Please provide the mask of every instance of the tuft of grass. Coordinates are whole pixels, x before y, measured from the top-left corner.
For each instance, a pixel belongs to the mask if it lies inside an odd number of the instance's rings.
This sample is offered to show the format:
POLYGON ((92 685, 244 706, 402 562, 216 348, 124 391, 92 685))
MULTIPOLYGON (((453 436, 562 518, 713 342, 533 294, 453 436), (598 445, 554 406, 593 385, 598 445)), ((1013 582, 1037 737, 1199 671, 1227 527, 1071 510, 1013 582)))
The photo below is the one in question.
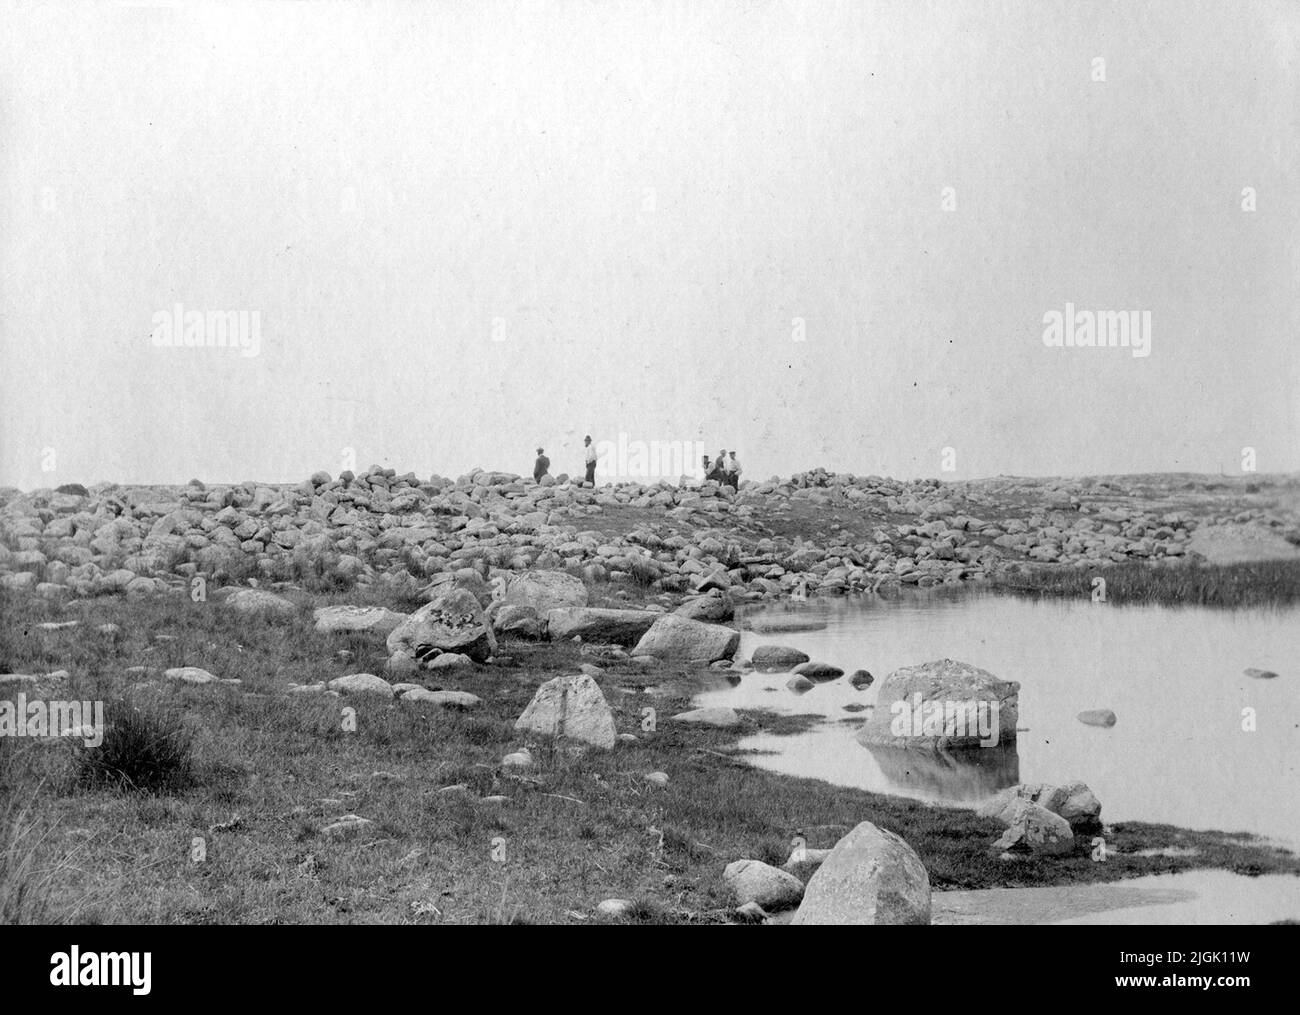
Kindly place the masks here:
MULTIPOLYGON (((73 921, 78 910, 76 906, 60 911, 51 903, 57 887, 66 882, 74 859, 71 855, 63 855, 46 862, 42 857, 51 847, 56 825, 42 823, 33 813, 32 803, 19 803, 16 795, 6 794, 0 812, 0 925, 47 924, 73 921)), ((43 787, 38 786, 31 796, 35 799, 43 787)))
POLYGON ((1026 571, 997 575, 993 581, 994 587, 1019 594, 1058 597, 1091 597, 1095 578, 1104 578, 1107 601, 1116 604, 1145 604, 1199 606, 1222 608, 1289 605, 1300 601, 1300 560, 1278 560, 1216 565, 1189 563, 1161 566, 1135 562, 1088 568, 1079 568, 1049 565, 1026 571))
POLYGON ((196 783, 192 735, 178 715, 153 706, 135 705, 121 698, 106 702, 104 741, 97 747, 85 747, 76 756, 74 780, 79 787, 93 789, 112 789, 143 794, 166 794, 184 791, 196 783))

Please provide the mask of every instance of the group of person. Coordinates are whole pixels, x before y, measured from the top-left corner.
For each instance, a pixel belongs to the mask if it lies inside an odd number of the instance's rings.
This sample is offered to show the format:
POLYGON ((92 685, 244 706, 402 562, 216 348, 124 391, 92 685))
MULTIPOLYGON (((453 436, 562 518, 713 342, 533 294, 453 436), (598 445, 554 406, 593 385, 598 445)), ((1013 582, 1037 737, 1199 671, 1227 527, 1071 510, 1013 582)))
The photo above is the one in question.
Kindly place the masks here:
POLYGON ((717 482, 721 485, 726 485, 738 490, 741 472, 741 467, 734 450, 729 452, 723 449, 718 455, 717 459, 711 462, 707 455, 703 457, 703 470, 705 480, 717 482))
MULTIPOLYGON (((595 486, 595 472, 598 458, 597 449, 593 444, 591 436, 587 435, 584 439, 585 457, 585 483, 595 486)), ((550 459, 546 456, 543 447, 538 447, 533 476, 535 482, 539 482, 549 473, 550 459)))
MULTIPOLYGON (((728 486, 738 490, 742 470, 734 450, 729 452, 724 449, 718 453, 716 460, 710 460, 708 455, 703 456, 703 472, 705 480, 728 486)), ((598 454, 589 434, 584 438, 586 483, 594 486, 598 454)), ((534 481, 540 483, 543 477, 549 474, 550 462, 542 447, 538 447, 533 475, 534 481)))

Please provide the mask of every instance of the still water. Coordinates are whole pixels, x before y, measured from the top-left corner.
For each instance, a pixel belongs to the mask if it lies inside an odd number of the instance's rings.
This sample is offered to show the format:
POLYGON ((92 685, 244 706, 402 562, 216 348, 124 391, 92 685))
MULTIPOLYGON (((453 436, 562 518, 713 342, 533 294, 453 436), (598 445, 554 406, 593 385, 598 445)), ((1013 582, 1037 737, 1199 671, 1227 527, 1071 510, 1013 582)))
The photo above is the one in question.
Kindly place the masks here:
POLYGON ((761 644, 788 645, 847 671, 866 669, 877 679, 860 692, 844 676, 798 695, 784 687, 789 674, 745 673, 734 687, 719 679, 695 698, 699 706, 725 705, 792 715, 817 715, 821 720, 807 732, 786 736, 763 734, 744 739, 741 748, 762 751, 752 763, 773 770, 886 793, 969 807, 1015 782, 1086 781, 1103 804, 1102 820, 1164 822, 1197 829, 1252 832, 1300 847, 1300 796, 1295 789, 1300 771, 1300 609, 1248 610, 1116 606, 1085 601, 1032 600, 986 593, 932 594, 887 601, 875 597, 816 601, 745 613, 746 624, 789 617, 825 624, 822 629, 771 633, 743 632, 739 659, 761 644), (963 761, 859 745, 854 730, 869 711, 846 711, 844 706, 873 705, 881 682, 893 669, 948 657, 1021 683, 1017 745, 967 752, 963 761), (1089 709, 1111 709, 1119 719, 1111 729, 1083 725, 1076 714, 1089 709), (1242 671, 1251 667, 1279 673, 1275 679, 1248 678, 1242 671))

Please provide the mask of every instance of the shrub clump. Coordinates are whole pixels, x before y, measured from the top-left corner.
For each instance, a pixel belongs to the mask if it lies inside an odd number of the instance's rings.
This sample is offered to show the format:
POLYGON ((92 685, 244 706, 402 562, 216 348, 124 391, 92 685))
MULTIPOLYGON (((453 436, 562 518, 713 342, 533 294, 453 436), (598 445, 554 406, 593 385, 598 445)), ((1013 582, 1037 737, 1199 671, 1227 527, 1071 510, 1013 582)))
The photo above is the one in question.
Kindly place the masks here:
POLYGON ((145 794, 165 794, 183 791, 196 783, 192 734, 177 714, 151 706, 135 705, 122 699, 106 703, 103 742, 97 746, 80 749, 76 757, 75 780, 79 787, 99 789, 106 788, 145 794))

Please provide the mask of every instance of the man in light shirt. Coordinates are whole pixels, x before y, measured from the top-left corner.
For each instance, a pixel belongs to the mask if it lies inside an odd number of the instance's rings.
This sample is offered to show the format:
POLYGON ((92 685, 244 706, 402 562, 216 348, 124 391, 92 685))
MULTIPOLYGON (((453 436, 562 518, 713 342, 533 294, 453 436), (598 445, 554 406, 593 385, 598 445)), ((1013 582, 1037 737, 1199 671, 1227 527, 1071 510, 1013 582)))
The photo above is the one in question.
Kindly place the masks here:
POLYGON ((586 475, 585 482, 594 487, 595 483, 595 472, 597 460, 597 451, 592 442, 591 436, 587 435, 584 439, 585 453, 586 475))
POLYGON ((727 476, 727 481, 738 491, 741 470, 741 466, 737 459, 734 451, 730 451, 726 468, 727 476))

